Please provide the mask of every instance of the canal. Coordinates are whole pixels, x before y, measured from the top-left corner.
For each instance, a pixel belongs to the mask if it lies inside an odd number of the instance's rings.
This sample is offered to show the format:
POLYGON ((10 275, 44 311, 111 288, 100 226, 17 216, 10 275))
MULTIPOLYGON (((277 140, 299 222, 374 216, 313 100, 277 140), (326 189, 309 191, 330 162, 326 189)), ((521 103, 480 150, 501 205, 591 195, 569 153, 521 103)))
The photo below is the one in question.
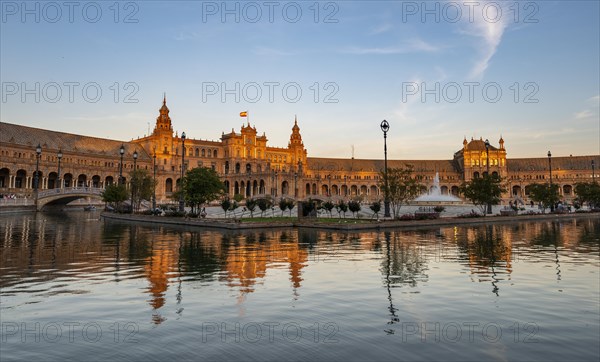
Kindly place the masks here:
POLYGON ((555 222, 527 222, 439 228, 408 231, 338 232, 296 229, 225 232, 102 221, 98 212, 71 212, 4 215, 0 218, 0 300, 1 334, 0 360, 109 360, 114 361, 163 360, 388 360, 401 361, 526 360, 530 361, 597 360, 600 356, 600 220, 586 218, 555 222))

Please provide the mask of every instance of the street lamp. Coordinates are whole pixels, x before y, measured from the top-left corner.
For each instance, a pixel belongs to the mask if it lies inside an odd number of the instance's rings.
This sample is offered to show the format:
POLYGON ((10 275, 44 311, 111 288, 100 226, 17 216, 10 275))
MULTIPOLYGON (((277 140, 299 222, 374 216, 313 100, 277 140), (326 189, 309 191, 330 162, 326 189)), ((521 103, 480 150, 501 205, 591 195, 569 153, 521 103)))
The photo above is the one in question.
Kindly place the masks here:
POLYGON ((123 158, 125 151, 124 145, 122 144, 119 150, 120 156, 119 176, 119 184, 124 184, 122 173, 123 171, 123 158))
MULTIPOLYGON (((489 165, 489 151, 490 143, 488 139, 485 140, 486 154, 486 172, 488 179, 489 180, 490 180, 489 165)), ((492 214, 492 207, 491 203, 488 203, 487 208, 487 214, 492 214)))
POLYGON ((294 198, 297 198, 297 182, 298 174, 296 171, 294 174, 294 198))
MULTIPOLYGON (((553 189, 552 186, 553 186, 552 175, 551 155, 551 151, 548 151, 547 155, 548 157, 549 164, 549 168, 550 184, 549 182, 550 188, 550 192, 551 194, 553 189)), ((552 213, 554 210, 554 202, 552 202, 550 206, 550 209, 552 213)))
POLYGON ((593 183, 595 183, 595 161, 593 160, 591 161, 592 173, 593 183))
POLYGON ((152 207, 152 211, 153 215, 155 215, 156 205, 156 149, 154 150, 153 161, 153 192, 152 207))
POLYGON ((39 176, 39 161, 42 151, 40 144, 38 144, 36 148, 36 170, 34 178, 34 189, 37 195, 38 188, 39 176))
POLYGON ((275 175, 275 197, 277 197, 278 191, 278 173, 276 170, 275 175))
POLYGON ((185 132, 182 132, 181 136, 182 142, 182 163, 181 168, 180 187, 179 208, 179 212, 184 212, 184 205, 183 184, 184 173, 185 161, 185 142, 186 136, 185 132))
POLYGON ((61 160, 63 156, 62 150, 60 148, 57 155, 58 161, 57 180, 59 189, 62 189, 62 185, 60 175, 61 177, 61 160))
POLYGON ((136 185, 135 185, 136 173, 136 164, 138 156, 137 150, 135 150, 133 154, 134 164, 132 176, 131 181, 131 209, 132 215, 134 212, 134 197, 136 185))
POLYGON ((330 174, 326 177, 328 177, 328 195, 330 198, 332 194, 331 189, 331 174, 330 174))
POLYGON ((383 120, 380 125, 381 129, 384 134, 384 179, 385 183, 384 185, 385 189, 384 212, 384 217, 390 217, 390 211, 389 194, 388 185, 387 162, 387 133, 389 130, 389 123, 385 120, 383 120))
POLYGON ((346 175, 344 175, 344 183, 345 189, 344 196, 347 197, 348 195, 347 180, 348 176, 346 175))

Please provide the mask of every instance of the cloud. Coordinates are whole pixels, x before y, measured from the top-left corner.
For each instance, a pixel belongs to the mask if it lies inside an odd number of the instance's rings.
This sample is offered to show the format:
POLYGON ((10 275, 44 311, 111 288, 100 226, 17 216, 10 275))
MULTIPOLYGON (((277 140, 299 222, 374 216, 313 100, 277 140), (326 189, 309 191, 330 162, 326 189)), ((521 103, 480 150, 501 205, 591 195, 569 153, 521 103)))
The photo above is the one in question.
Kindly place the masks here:
POLYGON ((576 112, 575 115, 574 114, 576 120, 584 119, 589 118, 594 116, 594 113, 589 110, 584 110, 580 112, 576 112))
POLYGON ((483 15, 483 12, 476 12, 477 15, 472 18, 472 22, 469 21, 469 17, 464 17, 466 26, 462 33, 478 38, 482 41, 475 45, 481 49, 479 56, 471 70, 469 76, 474 79, 480 79, 488 68, 492 59, 501 43, 502 37, 508 25, 508 18, 507 13, 508 9, 504 7, 498 2, 484 2, 481 6, 482 10, 486 4, 494 4, 489 7, 486 15, 483 15), (499 6, 503 15, 496 21, 495 17, 496 15, 492 10, 499 6))
POLYGON ((369 33, 369 35, 375 35, 387 32, 392 29, 392 25, 389 23, 385 23, 373 28, 369 33))
POLYGON ((342 50, 341 52, 345 53, 363 55, 373 54, 386 55, 401 54, 422 52, 426 52, 430 53, 439 51, 441 47, 430 44, 420 39, 416 38, 408 41, 401 45, 396 46, 378 47, 372 47, 368 48, 364 47, 350 47, 342 50))

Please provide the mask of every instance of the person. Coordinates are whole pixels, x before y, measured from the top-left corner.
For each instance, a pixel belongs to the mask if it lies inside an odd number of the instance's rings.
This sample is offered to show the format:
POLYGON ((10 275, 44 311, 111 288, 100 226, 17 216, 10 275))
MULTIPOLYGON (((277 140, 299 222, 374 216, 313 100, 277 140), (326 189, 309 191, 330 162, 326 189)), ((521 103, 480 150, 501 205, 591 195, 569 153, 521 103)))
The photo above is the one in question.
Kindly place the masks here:
POLYGON ((201 218, 205 218, 207 214, 205 208, 203 207, 200 214, 201 218))

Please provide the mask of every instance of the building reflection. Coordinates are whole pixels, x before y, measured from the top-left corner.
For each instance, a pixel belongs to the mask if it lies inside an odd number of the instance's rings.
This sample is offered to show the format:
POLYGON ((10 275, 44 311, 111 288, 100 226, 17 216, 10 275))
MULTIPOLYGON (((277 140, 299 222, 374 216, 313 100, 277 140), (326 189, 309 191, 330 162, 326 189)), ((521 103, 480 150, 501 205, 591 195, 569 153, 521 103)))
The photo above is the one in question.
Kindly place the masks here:
MULTIPOLYGON (((510 280, 519 258, 526 257, 553 263, 557 281, 561 280, 561 261, 565 253, 597 253, 600 222, 591 218, 539 223, 530 222, 406 231, 345 233, 309 229, 238 232, 190 231, 185 229, 140 226, 104 221, 82 214, 40 214, 4 216, 0 221, 0 287, 9 294, 12 287, 18 288, 25 278, 47 282, 64 276, 101 283, 113 283, 142 278, 148 283, 143 290, 153 323, 160 324, 166 319, 165 307, 176 305, 177 313, 181 313, 186 284, 201 285, 205 282, 219 282, 236 292, 238 306, 242 306, 248 295, 259 290, 268 278, 274 278, 283 271, 287 276, 290 295, 294 300, 301 297, 305 270, 316 262, 347 260, 351 258, 377 258, 388 307, 389 325, 399 321, 394 297, 429 281, 429 269, 434 262, 457 263, 467 271, 472 281, 488 285, 492 294, 501 297, 505 280, 510 280)), ((394 333, 392 326, 385 332, 394 333)))

